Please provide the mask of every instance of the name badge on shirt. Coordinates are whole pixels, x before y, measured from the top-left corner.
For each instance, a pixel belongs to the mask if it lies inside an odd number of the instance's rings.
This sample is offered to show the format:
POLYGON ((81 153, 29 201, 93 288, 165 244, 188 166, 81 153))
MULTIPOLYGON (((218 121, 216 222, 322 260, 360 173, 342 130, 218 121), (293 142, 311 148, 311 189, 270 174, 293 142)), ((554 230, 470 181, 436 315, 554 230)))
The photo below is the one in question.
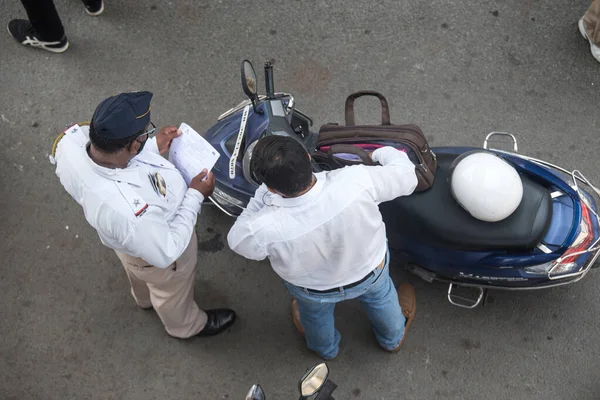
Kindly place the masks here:
POLYGON ((156 193, 165 197, 167 192, 166 187, 166 183, 163 177, 157 172, 153 174, 152 173, 148 174, 149 179, 156 193))

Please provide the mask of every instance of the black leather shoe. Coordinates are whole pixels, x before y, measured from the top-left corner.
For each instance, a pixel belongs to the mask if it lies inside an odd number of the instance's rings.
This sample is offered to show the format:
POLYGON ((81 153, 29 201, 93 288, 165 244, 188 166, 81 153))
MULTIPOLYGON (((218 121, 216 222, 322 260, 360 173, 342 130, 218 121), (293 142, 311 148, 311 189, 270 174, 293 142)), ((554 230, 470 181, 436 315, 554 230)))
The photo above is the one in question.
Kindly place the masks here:
POLYGON ((232 325, 236 319, 236 315, 234 311, 229 309, 216 309, 214 310, 207 310, 205 311, 208 317, 207 322, 203 330, 198 333, 197 336, 212 336, 221 333, 232 325))

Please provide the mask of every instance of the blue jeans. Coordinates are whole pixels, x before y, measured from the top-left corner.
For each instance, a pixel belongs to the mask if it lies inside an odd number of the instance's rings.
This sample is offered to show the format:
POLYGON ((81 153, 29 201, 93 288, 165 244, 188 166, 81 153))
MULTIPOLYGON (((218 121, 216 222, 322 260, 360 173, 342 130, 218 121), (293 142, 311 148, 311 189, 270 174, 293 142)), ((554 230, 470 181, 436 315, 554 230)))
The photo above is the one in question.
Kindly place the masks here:
POLYGON ((285 282, 288 289, 292 295, 298 302, 301 323, 305 331, 305 336, 308 348, 316 352, 324 359, 331 359, 337 356, 341 337, 334 325, 334 312, 335 304, 342 301, 358 298, 367 312, 377 340, 382 347, 387 350, 392 350, 397 347, 402 339, 404 332, 405 318, 399 304, 397 291, 389 274, 389 250, 382 269, 377 268, 372 272, 367 280, 356 286, 348 289, 338 288, 335 292, 325 293, 320 293, 285 282))

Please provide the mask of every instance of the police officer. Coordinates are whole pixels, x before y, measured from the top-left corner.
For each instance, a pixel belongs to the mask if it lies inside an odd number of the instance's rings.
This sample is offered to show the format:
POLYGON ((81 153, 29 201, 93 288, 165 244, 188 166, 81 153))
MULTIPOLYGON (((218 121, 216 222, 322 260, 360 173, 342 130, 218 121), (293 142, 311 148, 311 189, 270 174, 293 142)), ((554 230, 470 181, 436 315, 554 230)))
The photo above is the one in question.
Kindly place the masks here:
POLYGON ((182 133, 175 127, 163 127, 154 138, 149 138, 156 129, 150 119, 151 92, 135 92, 116 95, 105 100, 96 108, 89 126, 89 135, 85 126, 76 125, 68 129, 55 147, 56 172, 64 188, 82 207, 88 223, 95 228, 103 244, 115 250, 125 269, 131 285, 131 292, 138 306, 145 309, 153 307, 161 319, 168 334, 178 338, 216 335, 231 326, 235 319, 234 311, 227 309, 201 310, 194 301, 194 275, 197 258, 197 239, 194 228, 203 200, 213 192, 215 177, 205 171, 192 179, 188 187, 180 172, 161 155, 167 152, 173 139, 182 133))

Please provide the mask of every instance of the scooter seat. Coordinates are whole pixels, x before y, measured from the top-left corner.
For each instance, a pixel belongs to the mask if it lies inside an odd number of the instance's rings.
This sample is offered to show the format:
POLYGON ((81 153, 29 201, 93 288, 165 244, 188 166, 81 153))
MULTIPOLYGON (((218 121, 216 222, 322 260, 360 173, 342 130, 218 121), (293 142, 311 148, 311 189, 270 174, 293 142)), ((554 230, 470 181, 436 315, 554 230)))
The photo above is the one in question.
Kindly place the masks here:
POLYGON ((380 208, 390 237, 390 247, 395 248, 392 238, 405 237, 436 247, 468 251, 482 251, 496 249, 531 249, 539 243, 549 226, 552 215, 552 200, 548 189, 521 174, 523 186, 523 199, 515 212, 504 220, 497 222, 484 222, 473 217, 456 202, 451 193, 449 179, 451 164, 457 156, 452 154, 437 154, 438 166, 434 184, 429 190, 402 197, 381 204, 380 208))

